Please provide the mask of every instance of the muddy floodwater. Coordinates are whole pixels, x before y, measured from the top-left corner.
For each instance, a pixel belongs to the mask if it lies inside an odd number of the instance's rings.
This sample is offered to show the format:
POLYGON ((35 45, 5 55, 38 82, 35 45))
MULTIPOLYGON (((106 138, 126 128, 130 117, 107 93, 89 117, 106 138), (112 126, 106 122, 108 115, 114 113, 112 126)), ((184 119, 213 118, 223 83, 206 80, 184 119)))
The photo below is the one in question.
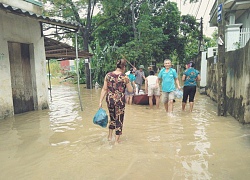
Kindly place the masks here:
MULTIPOLYGON (((181 112, 181 100, 177 99, 174 105, 174 116, 167 116, 162 103, 159 109, 149 110, 148 106, 132 105, 126 107, 123 135, 121 137, 121 144, 115 146, 113 141, 107 142, 108 128, 103 128, 93 124, 93 117, 97 110, 101 90, 88 90, 81 86, 81 96, 83 112, 80 108, 76 85, 59 84, 52 86, 52 100, 49 105, 51 109, 20 114, 0 121, 0 180, 7 180, 79 180, 187 180, 205 180, 209 179, 222 180, 245 180, 250 179, 250 126, 241 124, 231 117, 218 117, 216 104, 206 96, 197 94, 193 113, 181 112)), ((102 106, 107 110, 105 101, 102 106)))

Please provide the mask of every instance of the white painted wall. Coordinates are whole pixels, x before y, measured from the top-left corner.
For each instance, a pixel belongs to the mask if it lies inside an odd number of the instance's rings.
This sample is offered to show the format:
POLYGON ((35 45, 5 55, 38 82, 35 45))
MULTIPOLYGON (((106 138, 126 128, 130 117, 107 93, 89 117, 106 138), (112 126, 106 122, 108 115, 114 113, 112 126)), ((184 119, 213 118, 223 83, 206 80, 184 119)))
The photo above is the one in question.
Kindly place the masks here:
POLYGON ((218 54, 218 47, 209 47, 207 50, 207 58, 213 57, 214 56, 218 54))
POLYGON ((206 87, 207 83, 207 76, 206 78, 207 72, 207 61, 206 56, 207 52, 202 52, 201 61, 201 68, 200 77, 201 75, 200 87, 206 87))
POLYGON ((42 8, 41 7, 25 1, 23 0, 0 0, 0 2, 14 7, 22 9, 26 11, 32 12, 38 14, 40 14, 41 16, 42 12, 42 8))
POLYGON ((0 10, 0 52, 1 56, 0 61, 0 80, 1 84, 0 93, 0 118, 3 117, 10 115, 8 114, 13 114, 13 108, 12 96, 11 85, 10 68, 8 56, 8 48, 6 45, 6 44, 3 39, 4 38, 3 35, 4 28, 3 27, 3 18, 4 18, 0 10))
POLYGON ((70 71, 75 72, 76 68, 75 67, 75 60, 69 60, 70 64, 70 71))
POLYGON ((240 26, 243 24, 230 24, 232 25, 227 25, 226 28, 225 32, 226 34, 226 51, 233 51, 239 48, 238 46, 240 38, 240 26))
POLYGON ((0 119, 4 117, 9 115, 13 115, 13 109, 12 94, 11 81, 10 66, 9 62, 8 41, 30 44, 31 48, 33 46, 34 51, 29 53, 31 53, 31 67, 32 79, 34 87, 33 91, 36 93, 32 95, 37 98, 35 101, 35 110, 43 109, 48 107, 48 85, 46 75, 46 61, 44 45, 44 40, 41 34, 40 25, 38 21, 29 18, 11 14, 10 13, 6 13, 0 10, 0 54, 4 54, 3 58, 0 59, 0 80, 1 84, 0 93, 0 119))

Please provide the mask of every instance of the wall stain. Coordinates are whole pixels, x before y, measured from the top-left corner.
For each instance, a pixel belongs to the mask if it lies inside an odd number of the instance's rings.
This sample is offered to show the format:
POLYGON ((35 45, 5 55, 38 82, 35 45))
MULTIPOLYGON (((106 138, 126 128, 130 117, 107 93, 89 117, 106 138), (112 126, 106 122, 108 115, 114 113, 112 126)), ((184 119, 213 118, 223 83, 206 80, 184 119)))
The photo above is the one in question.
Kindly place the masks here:
MULTIPOLYGON (((250 40, 244 48, 239 49, 234 51, 226 52, 225 55, 225 59, 226 61, 224 66, 227 78, 222 81, 227 81, 226 88, 226 104, 225 111, 232 116, 241 123, 250 123, 250 86, 249 82, 250 72, 250 40), (248 83, 246 87, 245 83, 248 83)), ((207 68, 207 81, 206 94, 213 100, 217 101, 217 83, 218 85, 217 75, 218 73, 216 68, 215 68, 217 64, 213 64, 213 57, 206 60, 208 63, 207 68)))

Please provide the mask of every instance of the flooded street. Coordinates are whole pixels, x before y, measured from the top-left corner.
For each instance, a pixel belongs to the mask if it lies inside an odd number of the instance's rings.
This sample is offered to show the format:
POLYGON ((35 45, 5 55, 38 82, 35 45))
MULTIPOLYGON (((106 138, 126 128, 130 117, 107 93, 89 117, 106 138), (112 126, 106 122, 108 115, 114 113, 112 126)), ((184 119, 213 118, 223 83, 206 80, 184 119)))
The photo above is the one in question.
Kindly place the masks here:
MULTIPOLYGON (((0 179, 6 180, 19 179, 65 179, 108 180, 112 179, 119 180, 139 180, 143 179, 150 180, 169 180, 189 179, 200 180, 206 179, 227 180, 242 180, 249 179, 250 175, 250 125, 243 125, 239 123, 232 117, 218 117, 216 104, 206 96, 197 94, 193 113, 181 112, 181 102, 179 98, 174 104, 174 117, 167 116, 161 102, 160 109, 149 110, 147 106, 131 105, 126 107, 123 135, 121 137, 122 144, 114 146, 113 142, 107 142, 108 128, 101 128, 93 123, 93 117, 98 109, 99 97, 101 90, 87 90, 81 86, 81 95, 83 107, 83 112, 80 108, 76 85, 61 84, 52 86, 52 101, 48 110, 30 112, 16 115, 0 121, 0 179)), ((104 109, 107 110, 106 104, 103 103, 104 109)))

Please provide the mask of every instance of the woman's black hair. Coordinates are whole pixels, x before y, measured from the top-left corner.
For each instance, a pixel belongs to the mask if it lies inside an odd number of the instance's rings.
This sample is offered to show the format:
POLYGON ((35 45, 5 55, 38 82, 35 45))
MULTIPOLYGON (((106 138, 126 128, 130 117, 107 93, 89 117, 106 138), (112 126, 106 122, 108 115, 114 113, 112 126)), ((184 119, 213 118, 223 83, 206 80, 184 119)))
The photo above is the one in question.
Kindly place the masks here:
POLYGON ((189 64, 190 67, 194 67, 195 65, 196 64, 192 61, 190 61, 189 64))
POLYGON ((117 61, 116 66, 117 68, 121 68, 121 69, 125 67, 126 65, 126 60, 125 59, 121 59, 117 61))
POLYGON ((155 73, 152 69, 149 73, 149 75, 155 75, 155 73))

